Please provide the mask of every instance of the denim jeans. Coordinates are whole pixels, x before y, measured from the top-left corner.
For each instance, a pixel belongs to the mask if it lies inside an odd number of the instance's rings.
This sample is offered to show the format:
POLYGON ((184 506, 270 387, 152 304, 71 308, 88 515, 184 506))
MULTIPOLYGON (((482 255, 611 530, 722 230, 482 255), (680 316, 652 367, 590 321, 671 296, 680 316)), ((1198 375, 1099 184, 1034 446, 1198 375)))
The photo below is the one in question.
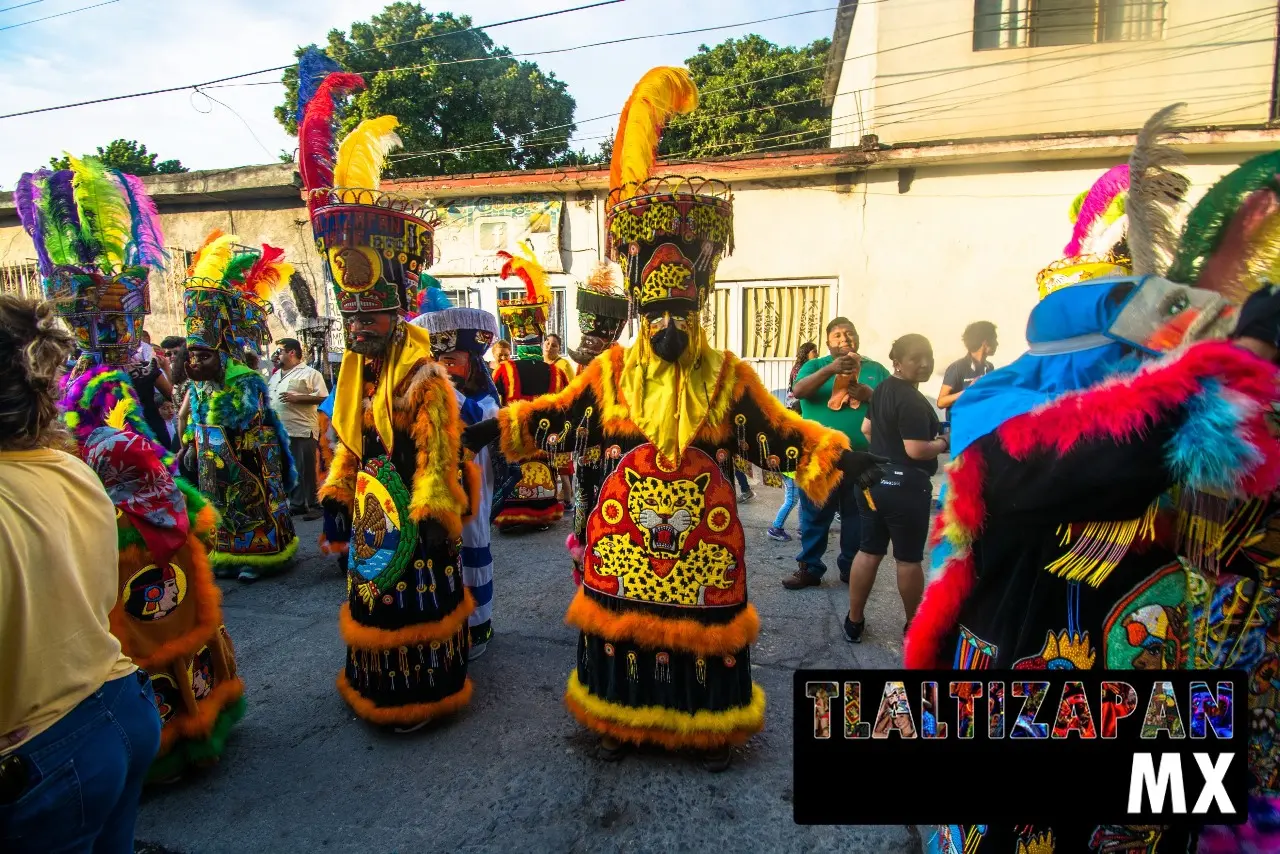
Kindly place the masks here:
POLYGON ((12 803, 0 804, 0 849, 8 854, 133 854, 134 831, 140 795, 148 769, 159 748, 161 726, 150 681, 141 671, 106 683, 48 729, 13 752, 23 758, 30 781, 26 790, 12 803))
POLYGON ((857 483, 852 483, 847 486, 842 482, 830 496, 826 504, 821 506, 815 504, 803 492, 799 493, 801 551, 796 559, 809 573, 821 578, 827 570, 823 557, 827 547, 829 530, 835 514, 839 512, 841 516, 840 553, 836 563, 841 573, 847 573, 859 548, 860 538, 860 516, 856 498, 857 483))
POLYGON ((746 474, 735 468, 734 472, 739 489, 739 493, 744 495, 751 492, 751 488, 746 474))
POLYGON ((772 527, 778 529, 784 528, 786 522, 797 502, 798 489, 795 484, 794 477, 784 477, 784 500, 774 520, 772 527))

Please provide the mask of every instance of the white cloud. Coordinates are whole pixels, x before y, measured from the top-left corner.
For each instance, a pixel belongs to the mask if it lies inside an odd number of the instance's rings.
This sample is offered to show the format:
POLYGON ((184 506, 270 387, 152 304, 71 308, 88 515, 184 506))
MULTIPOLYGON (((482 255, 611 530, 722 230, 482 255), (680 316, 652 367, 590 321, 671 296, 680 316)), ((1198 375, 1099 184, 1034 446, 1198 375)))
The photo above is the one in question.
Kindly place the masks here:
MULTIPOLYGON (((198 82, 291 62, 294 48, 313 41, 323 45, 327 31, 369 18, 387 5, 383 0, 121 0, 116 4, 0 33, 0 91, 6 95, 0 114, 198 82)), ((279 84, 210 88, 209 94, 227 106, 218 105, 189 90, 0 120, 0 186, 10 189, 20 173, 39 166, 64 149, 78 154, 117 138, 138 139, 163 158, 178 158, 191 168, 220 168, 275 161, 277 152, 295 147, 271 114, 284 92, 279 84)), ((585 122, 581 120, 618 111, 638 76, 654 65, 680 64, 701 45, 753 31, 782 44, 799 44, 830 35, 835 10, 824 11, 754 26, 637 42, 530 58, 565 81, 577 102, 578 138, 596 136, 612 129, 612 120, 585 122)), ((771 0, 633 0, 615 5, 492 29, 489 36, 518 54, 628 36, 699 28, 835 6, 834 0, 798 0, 784 4, 771 0)), ((446 9, 481 24, 579 5, 581 0, 452 0, 446 9)), ((1 26, 79 7, 84 0, 53 0, 0 15, 1 26)), ((278 80, 278 74, 252 80, 278 80)), ((581 143, 593 150, 594 140, 581 143)))

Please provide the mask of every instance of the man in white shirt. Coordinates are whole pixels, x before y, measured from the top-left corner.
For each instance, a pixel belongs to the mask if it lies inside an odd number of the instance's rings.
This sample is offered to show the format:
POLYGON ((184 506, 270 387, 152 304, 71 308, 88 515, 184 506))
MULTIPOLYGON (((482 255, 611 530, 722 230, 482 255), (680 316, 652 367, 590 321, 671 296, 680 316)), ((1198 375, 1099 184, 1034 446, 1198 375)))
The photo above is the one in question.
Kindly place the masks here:
POLYGON ((268 385, 272 407, 287 432, 298 476, 296 485, 290 497, 292 514, 303 514, 304 520, 311 521, 321 518, 317 495, 317 461, 319 430, 317 406, 328 397, 328 388, 321 373, 304 362, 301 344, 296 339, 286 338, 279 341, 280 367, 270 378, 268 385))

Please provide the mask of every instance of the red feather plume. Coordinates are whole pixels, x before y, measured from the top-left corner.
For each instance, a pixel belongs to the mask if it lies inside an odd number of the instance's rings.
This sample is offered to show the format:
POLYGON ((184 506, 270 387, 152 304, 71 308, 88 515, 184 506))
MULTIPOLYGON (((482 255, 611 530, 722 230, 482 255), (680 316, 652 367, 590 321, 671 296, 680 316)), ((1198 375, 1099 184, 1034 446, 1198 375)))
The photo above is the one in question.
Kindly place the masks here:
MULTIPOLYGON (((364 88, 365 82, 359 74, 335 72, 325 77, 308 105, 298 132, 299 142, 299 166, 304 188, 309 194, 314 190, 332 187, 333 173, 336 154, 335 134, 336 128, 336 99, 364 88)), ((308 197, 308 207, 314 207, 318 204, 308 197)))

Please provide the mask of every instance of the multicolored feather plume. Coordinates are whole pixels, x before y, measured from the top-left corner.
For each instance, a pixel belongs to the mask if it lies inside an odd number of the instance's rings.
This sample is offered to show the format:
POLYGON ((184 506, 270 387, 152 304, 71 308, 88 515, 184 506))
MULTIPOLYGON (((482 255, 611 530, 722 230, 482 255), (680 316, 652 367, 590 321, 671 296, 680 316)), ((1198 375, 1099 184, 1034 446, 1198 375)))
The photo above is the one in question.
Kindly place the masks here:
POLYGON ((526 287, 527 298, 532 301, 550 303, 552 299, 546 271, 538 261, 532 247, 525 243, 518 245, 522 255, 516 256, 503 250, 497 253, 505 262, 501 270, 500 277, 504 279, 514 276, 522 280, 526 287))
POLYGON ((224 236, 224 232, 220 229, 215 229, 206 236, 204 241, 192 256, 191 263, 187 266, 186 275, 189 279, 194 276, 196 266, 208 248, 220 238, 224 236))
POLYGON ((1184 283, 1194 283, 1199 279, 1202 268, 1217 248, 1229 221, 1246 198, 1254 191, 1272 184, 1280 170, 1280 150, 1257 156, 1246 162, 1215 183, 1189 214, 1183 232, 1178 253, 1167 275, 1171 280, 1184 283))
MULTIPOLYGON (((360 75, 347 73, 331 73, 320 83, 315 94, 311 99, 299 128, 299 167, 305 190, 309 193, 315 190, 331 188, 333 184, 333 174, 335 158, 335 137, 337 117, 336 99, 364 87, 364 80, 360 75)), ((320 200, 311 198, 308 205, 313 208, 318 206, 320 200)))
POLYGON ((51 277, 58 266, 78 266, 93 258, 93 247, 84 244, 69 171, 53 172, 43 169, 31 175, 31 192, 28 198, 29 203, 18 208, 25 228, 36 243, 43 277, 51 277))
POLYGON ((295 121, 300 127, 307 107, 315 95, 323 79, 330 73, 343 71, 341 66, 316 46, 311 44, 303 53, 299 60, 297 68, 298 84, 297 107, 295 113, 295 121))
POLYGON ((280 289, 289 283, 294 271, 293 266, 282 260, 285 254, 283 249, 263 244, 261 254, 257 255, 254 263, 239 286, 245 292, 256 296, 261 300, 270 301, 280 289))
POLYGON ((1129 161, 1129 188, 1126 206, 1128 221, 1128 242, 1132 263, 1132 272, 1136 275, 1163 275, 1175 251, 1177 238, 1174 223, 1177 205, 1182 201, 1189 186, 1189 180, 1175 170, 1186 161, 1179 150, 1167 144, 1166 140, 1184 104, 1178 103, 1163 108, 1151 116, 1139 133, 1129 161))
POLYGON ((218 282, 224 281, 227 270, 233 258, 233 247, 238 240, 237 236, 215 231, 198 251, 189 270, 188 277, 208 279, 218 282))
POLYGON ((625 200, 635 194, 636 187, 647 179, 656 160, 658 147, 663 129, 673 115, 688 113, 698 106, 698 90, 688 71, 681 67, 658 67, 647 72, 637 84, 622 111, 614 144, 610 172, 610 190, 616 194, 615 201, 625 200))
POLYGON ((132 238, 126 249, 126 263, 131 265, 162 266, 167 262, 169 255, 165 248, 158 212, 154 201, 147 192, 140 178, 113 169, 115 178, 120 184, 130 211, 132 238))
POLYGON ((82 238, 86 243, 91 242, 97 247, 96 265, 100 272, 108 275, 124 267, 127 247, 133 239, 129 206, 124 192, 109 169, 98 158, 88 157, 81 159, 67 155, 71 167, 73 192, 80 217, 82 238))
POLYGON ((1096 230, 1101 220, 1103 230, 1124 213, 1123 201, 1117 214, 1113 204, 1117 197, 1122 197, 1129 189, 1129 163, 1114 166, 1101 176, 1082 197, 1077 197, 1078 209, 1073 202, 1074 226, 1071 240, 1064 249, 1064 256, 1069 258, 1086 254, 1083 245, 1090 232, 1096 230))
POLYGON ((53 267, 45 241, 45 234, 38 203, 43 186, 47 184, 48 170, 41 170, 36 173, 23 173, 14 192, 15 206, 24 229, 32 239, 37 253, 38 263, 42 275, 49 276, 53 267))
POLYGON ((402 145, 401 139, 395 132, 400 123, 396 117, 387 115, 364 120, 343 139, 339 147, 333 178, 333 187, 340 188, 375 190, 379 188, 387 155, 402 145))
POLYGON ((1251 193, 1240 206, 1224 230, 1215 250, 1206 260, 1195 284, 1199 287, 1217 292, 1234 304, 1240 305, 1257 286, 1250 287, 1246 276, 1248 261, 1254 237, 1264 222, 1280 209, 1280 201, 1272 190, 1264 187, 1251 193))

